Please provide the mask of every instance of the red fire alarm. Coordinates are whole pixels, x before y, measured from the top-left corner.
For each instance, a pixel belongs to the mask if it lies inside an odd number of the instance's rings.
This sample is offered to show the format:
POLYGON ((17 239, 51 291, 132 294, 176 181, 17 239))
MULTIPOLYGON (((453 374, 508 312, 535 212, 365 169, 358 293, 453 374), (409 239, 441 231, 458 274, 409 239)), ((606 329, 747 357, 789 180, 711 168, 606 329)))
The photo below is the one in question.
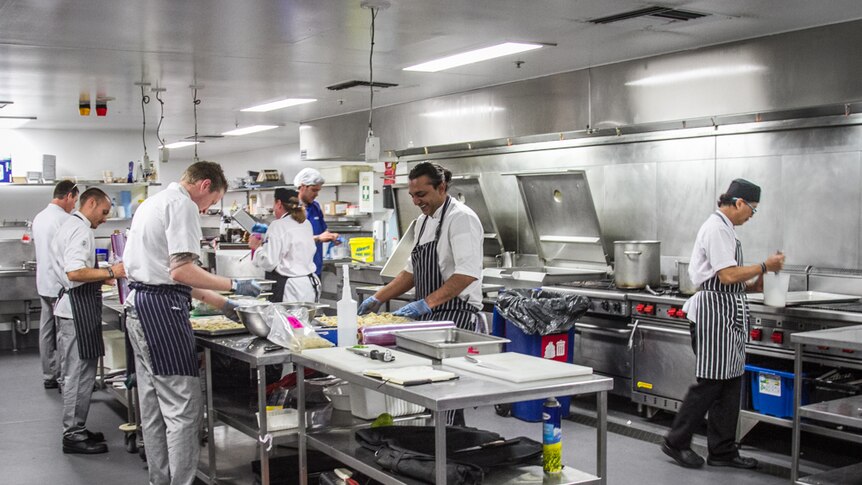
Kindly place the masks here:
POLYGON ((105 101, 98 100, 96 103, 96 112, 97 116, 106 116, 107 112, 107 102, 105 101))

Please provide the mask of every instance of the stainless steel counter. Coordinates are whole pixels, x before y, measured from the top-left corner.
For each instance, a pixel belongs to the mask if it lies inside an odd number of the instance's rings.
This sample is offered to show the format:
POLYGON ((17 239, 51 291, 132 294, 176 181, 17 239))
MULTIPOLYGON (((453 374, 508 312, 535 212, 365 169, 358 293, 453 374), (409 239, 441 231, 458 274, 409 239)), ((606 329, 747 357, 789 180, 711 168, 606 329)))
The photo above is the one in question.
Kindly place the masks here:
POLYGON ((196 341, 198 345, 216 352, 247 363, 254 367, 285 363, 290 363, 293 355, 288 349, 268 351, 264 347, 274 345, 266 339, 249 334, 234 335, 215 337, 196 336, 196 341))
POLYGON ((807 345, 834 346, 854 350, 862 350, 862 325, 857 325, 848 327, 834 328, 830 329, 795 333, 790 336, 793 343, 807 345))

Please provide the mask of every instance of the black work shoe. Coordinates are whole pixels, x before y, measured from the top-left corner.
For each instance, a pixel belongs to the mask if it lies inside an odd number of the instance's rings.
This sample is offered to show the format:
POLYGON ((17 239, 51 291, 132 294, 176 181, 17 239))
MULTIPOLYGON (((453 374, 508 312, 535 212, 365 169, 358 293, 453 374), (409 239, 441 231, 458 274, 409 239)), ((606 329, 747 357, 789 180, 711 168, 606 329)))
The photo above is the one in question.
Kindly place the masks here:
POLYGON ((64 438, 62 443, 63 445, 63 452, 67 454, 96 454, 105 453, 109 450, 105 443, 99 443, 89 439, 81 441, 68 440, 64 438))
POLYGON ((757 467, 758 463, 756 459, 745 457, 737 456, 731 459, 716 459, 708 456, 707 463, 711 466, 715 466, 719 467, 723 466, 744 469, 753 469, 757 467))
POLYGON ((104 442, 105 440, 104 434, 101 432, 92 432, 88 430, 86 430, 87 440, 95 442, 104 442))
POLYGON ((668 456, 670 457, 680 465, 687 468, 698 468, 702 467, 704 463, 704 459, 695 453, 693 450, 689 449, 681 450, 673 447, 665 441, 664 441, 661 446, 662 451, 668 456))
POLYGON ((55 379, 45 379, 43 382, 44 389, 54 389, 59 388, 59 384, 57 380, 55 379))

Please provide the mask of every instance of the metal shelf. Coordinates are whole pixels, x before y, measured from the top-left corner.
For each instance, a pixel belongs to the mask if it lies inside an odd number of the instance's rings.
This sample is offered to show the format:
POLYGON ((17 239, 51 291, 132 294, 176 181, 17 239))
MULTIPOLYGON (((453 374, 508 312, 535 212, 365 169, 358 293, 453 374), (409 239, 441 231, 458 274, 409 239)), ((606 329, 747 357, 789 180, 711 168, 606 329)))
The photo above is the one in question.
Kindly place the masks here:
POLYGON ((800 416, 824 422, 857 428, 862 428, 862 396, 852 396, 850 397, 806 405, 799 408, 800 416))
POLYGON ((827 484, 834 485, 858 485, 862 476, 862 463, 810 475, 797 480, 795 484, 810 484, 823 485, 827 484))
MULTIPOLYGON (((387 485, 417 485, 423 482, 407 477, 392 474, 378 465, 374 460, 374 453, 360 446, 354 438, 352 430, 337 429, 307 434, 307 441, 309 445, 356 469, 371 478, 387 485)), ((602 480, 597 476, 566 466, 561 474, 554 476, 545 475, 540 467, 536 466, 499 468, 486 474, 484 482, 499 485, 538 485, 599 484, 602 480)))

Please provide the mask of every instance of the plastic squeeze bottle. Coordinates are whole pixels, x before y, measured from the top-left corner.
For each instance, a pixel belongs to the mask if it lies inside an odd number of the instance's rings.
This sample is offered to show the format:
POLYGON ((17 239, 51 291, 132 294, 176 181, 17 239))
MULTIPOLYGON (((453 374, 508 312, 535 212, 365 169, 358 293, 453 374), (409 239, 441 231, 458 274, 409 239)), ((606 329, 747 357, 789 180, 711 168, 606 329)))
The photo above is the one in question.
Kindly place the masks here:
POLYGON ((342 299, 337 302, 337 341, 339 347, 349 347, 357 344, 357 334, 358 330, 357 317, 357 302, 353 300, 349 281, 348 264, 343 264, 343 290, 342 299))

